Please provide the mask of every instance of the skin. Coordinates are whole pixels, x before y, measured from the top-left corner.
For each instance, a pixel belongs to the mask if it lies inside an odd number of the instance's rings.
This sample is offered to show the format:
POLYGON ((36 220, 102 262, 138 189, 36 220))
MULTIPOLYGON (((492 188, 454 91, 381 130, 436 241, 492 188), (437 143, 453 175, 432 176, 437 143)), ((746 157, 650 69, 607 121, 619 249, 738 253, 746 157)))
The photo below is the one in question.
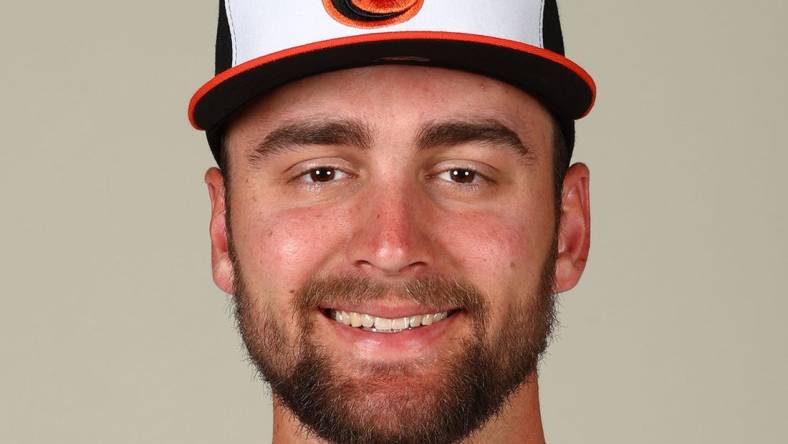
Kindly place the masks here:
MULTIPOLYGON (((552 166, 552 118, 543 106, 525 92, 493 79, 464 72, 435 68, 391 65, 336 71, 287 84, 257 101, 236 118, 227 133, 231 182, 227 185, 220 170, 211 167, 205 175, 212 206, 210 227, 213 279, 221 290, 233 295, 233 267, 228 252, 227 226, 230 222, 238 256, 252 294, 265 295, 265 306, 283 320, 293 315, 289 300, 310 275, 350 272, 392 283, 431 273, 464 277, 487 295, 490 309, 489 332, 494 335, 518 294, 536 292, 541 268, 550 247, 556 221, 552 166), (303 150, 281 153, 255 165, 247 159, 261 140, 285 122, 335 118, 362 120, 372 131, 369 150, 362 151, 348 146, 312 145, 303 150), (419 151, 414 146, 419 129, 431 121, 446 120, 496 120, 514 131, 531 153, 522 159, 512 149, 488 143, 466 143, 419 151), (327 165, 343 171, 321 189, 310 188, 308 169, 327 165), (493 181, 487 182, 477 175, 475 190, 452 180, 448 172, 453 168, 473 168, 493 181), (231 187, 231 222, 226 219, 225 185, 231 187)), ((579 162, 568 169, 563 185, 554 292, 566 292, 577 284, 586 264, 590 239, 589 170, 579 162)), ((470 442, 544 442, 539 409, 537 374, 533 373, 514 393, 501 415, 489 422, 470 442)), ((274 400, 274 443, 303 443, 320 441, 303 433, 296 417, 274 400)), ((340 361, 389 362, 392 358, 372 351, 342 347, 329 336, 323 345, 340 361)), ((467 326, 459 321, 439 346, 452 348, 452 341, 469 332, 467 326)), ((295 342, 298 332, 294 324, 284 322, 287 339, 295 342)), ((438 353, 430 347, 413 353, 438 353)))

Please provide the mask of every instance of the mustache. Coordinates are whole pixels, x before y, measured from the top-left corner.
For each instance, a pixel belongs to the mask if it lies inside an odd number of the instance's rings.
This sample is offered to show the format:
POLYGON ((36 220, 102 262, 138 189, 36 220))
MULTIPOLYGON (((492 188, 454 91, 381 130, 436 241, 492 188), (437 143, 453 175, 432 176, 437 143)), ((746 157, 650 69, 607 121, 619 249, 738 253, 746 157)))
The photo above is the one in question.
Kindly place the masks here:
POLYGON ((358 303, 373 302, 393 295, 401 299, 429 307, 450 307, 464 310, 473 315, 481 316, 488 312, 486 299, 474 285, 463 280, 436 275, 421 277, 397 284, 385 284, 368 277, 360 276, 348 273, 324 277, 310 277, 294 297, 294 303, 299 311, 303 312, 317 307, 340 303, 358 303))

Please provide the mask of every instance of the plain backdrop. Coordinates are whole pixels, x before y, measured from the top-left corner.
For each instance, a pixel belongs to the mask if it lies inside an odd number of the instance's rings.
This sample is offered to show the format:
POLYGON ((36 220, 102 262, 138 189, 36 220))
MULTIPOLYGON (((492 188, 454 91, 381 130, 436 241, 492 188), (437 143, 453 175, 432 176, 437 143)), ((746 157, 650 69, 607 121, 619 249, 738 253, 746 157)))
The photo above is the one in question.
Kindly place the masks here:
MULTIPOLYGON (((0 443, 261 443, 270 441, 270 398, 245 358, 226 297, 211 282, 208 231, 209 204, 202 174, 213 162, 202 134, 191 129, 186 118, 187 99, 212 73, 217 0, 109 1, 86 0, 75 2, 9 2, 0 18, 0 125, 3 147, 0 158, 0 443)), ((788 261, 786 153, 788 2, 780 0, 564 1, 560 3, 568 54, 596 77, 599 93, 595 111, 579 124, 575 159, 591 166, 593 236, 590 260, 580 286, 561 296, 561 327, 540 368, 544 427, 551 443, 785 443, 788 391, 788 300, 784 283, 788 261)))

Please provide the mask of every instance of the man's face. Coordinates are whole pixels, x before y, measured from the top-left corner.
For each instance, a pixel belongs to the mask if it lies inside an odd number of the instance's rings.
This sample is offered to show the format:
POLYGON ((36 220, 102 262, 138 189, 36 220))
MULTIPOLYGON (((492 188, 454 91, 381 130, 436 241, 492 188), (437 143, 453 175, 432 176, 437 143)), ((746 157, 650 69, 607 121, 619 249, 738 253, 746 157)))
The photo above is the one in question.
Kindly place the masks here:
POLYGON ((270 383, 277 400, 320 436, 339 442, 441 442, 461 438, 499 411, 504 400, 533 372, 539 355, 544 349, 553 317, 553 293, 573 286, 580 274, 567 265, 555 274, 555 264, 577 240, 558 237, 553 180, 553 124, 547 111, 530 96, 504 83, 463 72, 424 67, 384 66, 333 72, 286 85, 249 107, 233 123, 227 134, 229 169, 227 226, 222 178, 217 169, 207 175, 214 205, 212 228, 214 278, 219 286, 236 297, 239 326, 252 359, 270 383))

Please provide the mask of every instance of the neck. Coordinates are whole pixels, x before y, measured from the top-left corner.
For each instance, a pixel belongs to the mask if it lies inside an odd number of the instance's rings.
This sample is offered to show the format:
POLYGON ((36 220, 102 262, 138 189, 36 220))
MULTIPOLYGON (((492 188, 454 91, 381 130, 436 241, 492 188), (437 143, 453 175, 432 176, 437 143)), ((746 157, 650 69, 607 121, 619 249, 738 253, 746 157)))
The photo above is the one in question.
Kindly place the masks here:
MULTIPOLYGON (((470 437, 461 443, 465 444, 477 444, 493 442, 508 442, 522 444, 544 444, 545 440, 541 420, 537 377, 535 371, 526 380, 508 399, 500 414, 489 421, 480 429, 470 437)), ((274 397, 273 444, 326 444, 326 441, 307 433, 304 425, 286 408, 274 397)))

